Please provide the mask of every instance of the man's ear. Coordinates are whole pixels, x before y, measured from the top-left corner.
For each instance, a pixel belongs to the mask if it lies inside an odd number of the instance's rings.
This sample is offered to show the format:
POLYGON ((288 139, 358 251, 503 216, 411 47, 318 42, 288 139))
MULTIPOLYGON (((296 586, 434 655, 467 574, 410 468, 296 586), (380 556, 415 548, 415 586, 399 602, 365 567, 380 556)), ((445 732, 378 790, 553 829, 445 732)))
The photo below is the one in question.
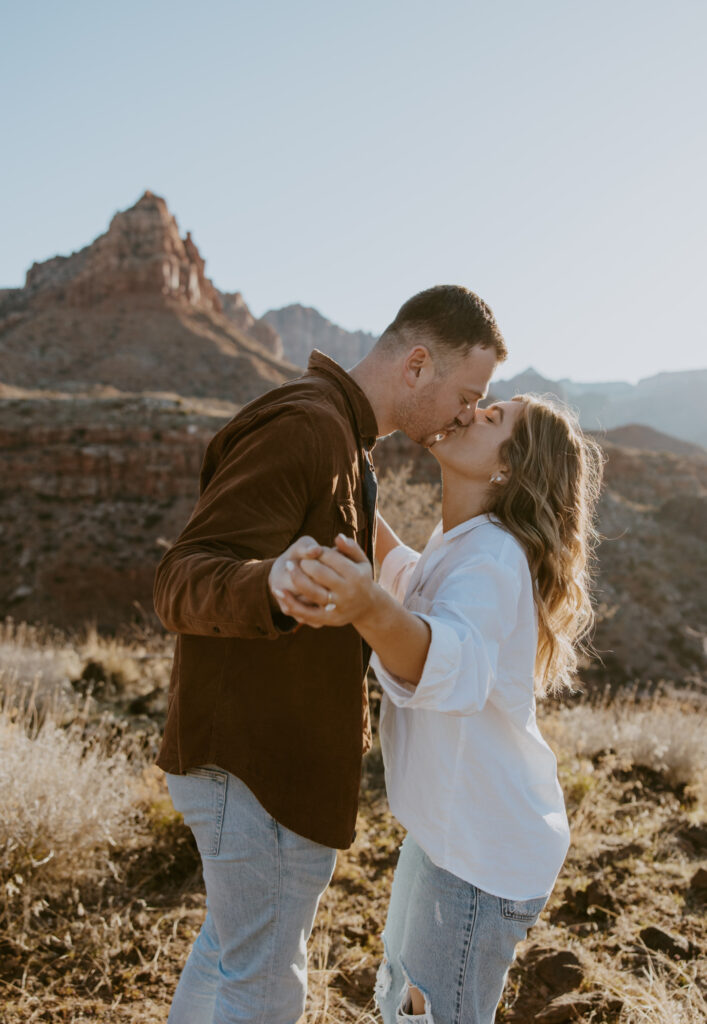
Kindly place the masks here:
POLYGON ((433 377, 434 373, 432 358, 429 350, 423 345, 416 345, 407 352, 403 364, 403 374, 406 384, 411 387, 415 387, 433 377))

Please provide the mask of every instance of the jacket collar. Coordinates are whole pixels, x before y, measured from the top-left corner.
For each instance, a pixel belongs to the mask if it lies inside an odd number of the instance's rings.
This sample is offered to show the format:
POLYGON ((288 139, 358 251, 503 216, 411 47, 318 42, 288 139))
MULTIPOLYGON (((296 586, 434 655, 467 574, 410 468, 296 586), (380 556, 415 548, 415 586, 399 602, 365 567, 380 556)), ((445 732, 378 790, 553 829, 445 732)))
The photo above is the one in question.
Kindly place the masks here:
POLYGON ((378 430, 376 418, 372 408, 364 392, 348 373, 335 361, 315 348, 310 355, 307 372, 313 374, 324 376, 334 381, 345 394, 348 399, 354 414, 357 430, 363 444, 367 449, 371 449, 375 444, 378 434, 378 430))

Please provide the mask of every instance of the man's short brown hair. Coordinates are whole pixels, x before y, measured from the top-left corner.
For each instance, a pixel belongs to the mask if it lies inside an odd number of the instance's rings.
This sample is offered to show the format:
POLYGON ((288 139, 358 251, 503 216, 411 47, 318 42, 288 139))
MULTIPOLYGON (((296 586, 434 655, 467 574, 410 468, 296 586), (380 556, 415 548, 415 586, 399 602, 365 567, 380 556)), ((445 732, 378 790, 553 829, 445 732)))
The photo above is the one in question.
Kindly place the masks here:
POLYGON ((465 356, 472 347, 494 348, 497 361, 502 362, 507 356, 506 346, 491 309, 477 294, 462 286, 452 285, 437 285, 415 295, 403 304, 394 320, 381 335, 380 342, 385 349, 390 350, 404 342, 415 340, 428 345, 430 338, 437 355, 443 358, 454 355, 465 356))

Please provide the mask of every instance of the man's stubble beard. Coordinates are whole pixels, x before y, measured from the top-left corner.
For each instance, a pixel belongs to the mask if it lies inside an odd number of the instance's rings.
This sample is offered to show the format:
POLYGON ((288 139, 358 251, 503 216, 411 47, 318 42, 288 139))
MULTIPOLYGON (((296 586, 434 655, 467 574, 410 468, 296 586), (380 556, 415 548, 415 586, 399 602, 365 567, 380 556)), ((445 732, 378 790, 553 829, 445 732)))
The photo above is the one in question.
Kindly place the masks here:
POLYGON ((435 433, 442 429, 442 425, 434 420, 434 411, 436 400, 437 390, 431 382, 423 393, 418 395, 415 399, 410 398, 401 402, 398 407, 396 419, 398 424, 398 429, 402 430, 413 442, 428 447, 434 439, 435 433))

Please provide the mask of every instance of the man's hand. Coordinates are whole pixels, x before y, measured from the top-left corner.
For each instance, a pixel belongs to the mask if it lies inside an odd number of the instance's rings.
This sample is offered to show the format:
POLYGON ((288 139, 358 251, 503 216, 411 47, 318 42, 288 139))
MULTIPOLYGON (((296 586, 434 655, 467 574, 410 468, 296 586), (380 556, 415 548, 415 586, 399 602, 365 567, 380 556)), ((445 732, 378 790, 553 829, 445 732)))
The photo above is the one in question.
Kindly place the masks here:
POLYGON ((362 549, 352 540, 339 534, 336 539, 336 549, 324 548, 319 558, 309 558, 300 562, 297 578, 298 585, 303 583, 300 577, 305 577, 308 583, 318 588, 319 597, 314 601, 302 600, 290 591, 277 596, 283 611, 301 623, 317 628, 324 626, 339 626, 351 623, 357 625, 372 613, 375 604, 376 590, 369 561, 362 549))
POLYGON ((319 558, 325 549, 312 538, 306 536, 298 539, 278 557, 272 566, 268 579, 268 585, 273 606, 278 607, 286 615, 292 614, 283 607, 282 597, 287 593, 303 602, 305 606, 319 603, 326 603, 327 594, 304 574, 300 567, 303 561, 319 558))

